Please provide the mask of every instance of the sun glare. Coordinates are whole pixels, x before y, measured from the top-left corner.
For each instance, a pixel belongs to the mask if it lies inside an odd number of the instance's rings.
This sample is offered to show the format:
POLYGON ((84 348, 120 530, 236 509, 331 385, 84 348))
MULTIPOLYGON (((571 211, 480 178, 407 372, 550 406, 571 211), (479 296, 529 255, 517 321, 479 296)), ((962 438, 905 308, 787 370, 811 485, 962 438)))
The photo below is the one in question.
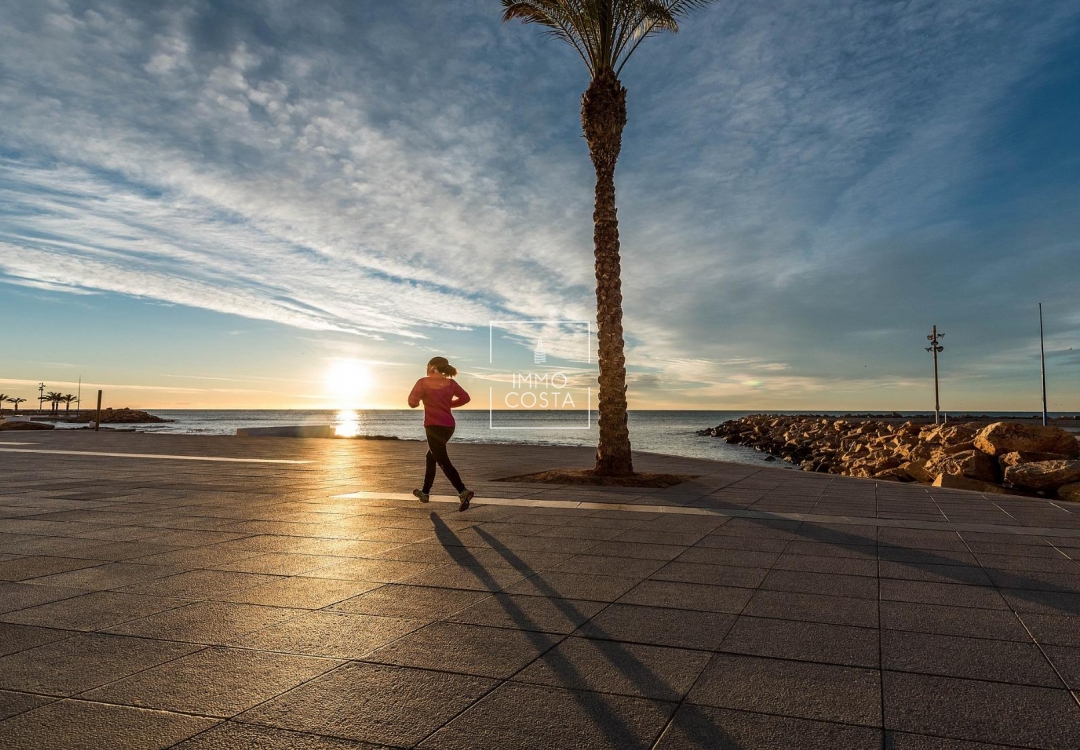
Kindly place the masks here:
POLYGON ((364 401, 368 394, 372 380, 370 370, 361 362, 354 360, 339 360, 327 371, 324 382, 326 395, 333 401, 333 405, 338 408, 355 408, 365 406, 364 401))

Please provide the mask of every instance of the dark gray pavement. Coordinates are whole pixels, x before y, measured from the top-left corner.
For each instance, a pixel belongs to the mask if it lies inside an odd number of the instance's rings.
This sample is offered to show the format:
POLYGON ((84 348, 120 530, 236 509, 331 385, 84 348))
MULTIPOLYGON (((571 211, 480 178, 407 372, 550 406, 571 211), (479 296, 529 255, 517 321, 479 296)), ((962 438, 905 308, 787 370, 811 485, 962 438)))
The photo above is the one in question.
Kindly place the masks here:
POLYGON ((639 456, 639 468, 697 475, 697 479, 667 490, 553 487, 493 481, 541 469, 589 465, 590 450, 453 445, 453 457, 480 499, 463 515, 451 503, 405 499, 422 467, 423 445, 410 442, 216 438, 118 433, 0 433, 0 748, 529 748, 872 748, 960 750, 1080 747, 1080 507, 1044 500, 996 496, 659 456, 639 456))

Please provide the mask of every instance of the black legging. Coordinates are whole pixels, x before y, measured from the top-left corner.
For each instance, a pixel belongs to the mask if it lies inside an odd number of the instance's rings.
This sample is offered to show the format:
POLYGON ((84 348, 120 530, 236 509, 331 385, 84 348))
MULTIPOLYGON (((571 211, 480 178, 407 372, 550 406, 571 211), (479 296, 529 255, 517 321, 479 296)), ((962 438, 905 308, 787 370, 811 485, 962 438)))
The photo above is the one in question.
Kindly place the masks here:
POLYGON ((423 490, 426 494, 431 491, 435 477, 436 465, 440 466, 446 476, 458 493, 464 492, 465 487, 458 473, 449 458, 446 447, 454 432, 455 428, 449 426, 429 425, 425 427, 429 449, 426 455, 426 469, 423 490))

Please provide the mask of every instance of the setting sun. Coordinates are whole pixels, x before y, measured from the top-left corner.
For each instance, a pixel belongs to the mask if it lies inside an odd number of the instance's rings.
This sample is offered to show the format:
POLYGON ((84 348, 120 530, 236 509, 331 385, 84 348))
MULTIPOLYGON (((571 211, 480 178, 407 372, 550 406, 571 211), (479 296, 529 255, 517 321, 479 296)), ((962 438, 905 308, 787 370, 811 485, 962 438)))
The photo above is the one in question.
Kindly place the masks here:
POLYGON ((361 362, 356 360, 339 360, 334 363, 326 373, 324 382, 326 395, 334 401, 334 406, 344 408, 364 406, 363 402, 368 396, 372 381, 371 371, 361 362))

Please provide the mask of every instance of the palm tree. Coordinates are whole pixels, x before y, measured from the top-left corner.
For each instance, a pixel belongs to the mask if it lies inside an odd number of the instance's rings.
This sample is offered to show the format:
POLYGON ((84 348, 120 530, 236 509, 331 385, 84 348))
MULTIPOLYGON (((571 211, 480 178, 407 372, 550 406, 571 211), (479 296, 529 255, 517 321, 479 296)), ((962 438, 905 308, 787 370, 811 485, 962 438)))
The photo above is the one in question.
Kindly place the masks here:
POLYGON ((26 399, 18 397, 9 397, 5 400, 13 404, 13 410, 17 415, 18 411, 19 404, 25 402, 26 399))
POLYGON ((75 402, 78 398, 78 396, 71 394, 66 394, 61 397, 61 401, 66 404, 65 413, 69 413, 71 404, 75 402))
POLYGON ((44 395, 44 400, 51 402, 51 411, 55 413, 58 409, 59 403, 64 400, 64 396, 58 392, 49 392, 44 395))
POLYGON ((594 246, 597 304, 599 378, 598 407, 599 442, 594 473, 602 475, 626 475, 634 473, 627 422, 626 381, 622 316, 620 248, 613 172, 621 150, 622 131, 626 123, 626 90, 618 79, 623 66, 644 39, 658 32, 678 32, 678 21, 692 11, 705 6, 714 0, 502 0, 505 21, 518 20, 543 26, 549 34, 571 45, 586 65, 592 79, 582 98, 581 115, 584 133, 596 175, 594 203, 594 246))
POLYGON ((6 394, 0 393, 0 414, 3 410, 3 405, 5 401, 10 401, 10 397, 6 394))

